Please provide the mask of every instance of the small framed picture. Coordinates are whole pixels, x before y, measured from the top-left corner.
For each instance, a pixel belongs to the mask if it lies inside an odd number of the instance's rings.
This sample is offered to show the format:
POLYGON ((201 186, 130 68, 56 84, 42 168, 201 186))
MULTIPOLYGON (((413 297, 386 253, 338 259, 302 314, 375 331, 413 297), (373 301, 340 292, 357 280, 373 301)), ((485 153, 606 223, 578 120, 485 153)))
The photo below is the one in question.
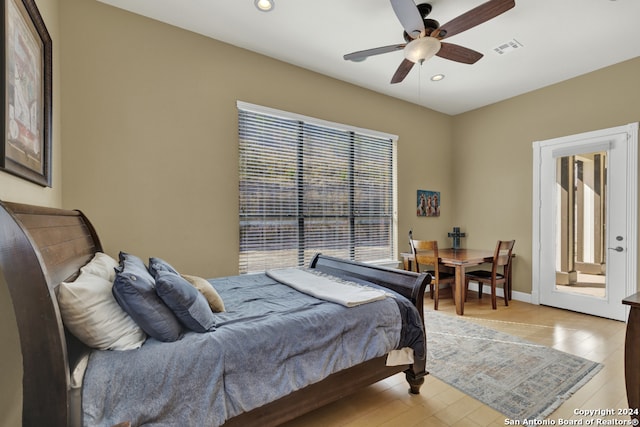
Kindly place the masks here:
POLYGON ((440 192, 423 190, 417 190, 417 216, 435 217, 440 216, 440 192))
POLYGON ((0 25, 3 38, 1 76, 3 81, 0 93, 3 117, 0 128, 4 137, 0 145, 0 169, 43 186, 51 186, 51 133, 52 99, 52 41, 34 0, 3 0, 3 6, 0 12, 0 25))

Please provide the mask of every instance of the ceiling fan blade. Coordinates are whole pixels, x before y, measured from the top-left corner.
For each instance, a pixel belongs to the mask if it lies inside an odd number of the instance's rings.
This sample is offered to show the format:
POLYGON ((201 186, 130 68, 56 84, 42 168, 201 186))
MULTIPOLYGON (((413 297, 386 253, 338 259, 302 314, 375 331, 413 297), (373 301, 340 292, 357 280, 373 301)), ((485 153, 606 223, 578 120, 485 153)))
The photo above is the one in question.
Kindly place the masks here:
POLYGON ((402 50, 407 45, 403 43, 404 44, 399 44, 381 47, 350 53, 343 56, 344 60, 359 61, 363 60, 368 57, 395 51, 402 50))
POLYGON ((418 37, 425 29, 423 19, 416 5, 413 0, 391 0, 391 4, 397 17, 407 34, 412 38, 418 37))
POLYGON ((449 43, 441 42, 441 48, 436 55, 443 58, 454 61, 467 64, 473 64, 483 57, 483 54, 474 50, 458 45, 449 43))
POLYGON ((455 35, 474 27, 491 19, 507 11, 515 6, 515 0, 491 0, 455 18, 439 28, 433 35, 441 39, 455 35))
POLYGON ((414 66, 414 62, 404 59, 394 74, 391 80, 391 84, 402 82, 414 66))

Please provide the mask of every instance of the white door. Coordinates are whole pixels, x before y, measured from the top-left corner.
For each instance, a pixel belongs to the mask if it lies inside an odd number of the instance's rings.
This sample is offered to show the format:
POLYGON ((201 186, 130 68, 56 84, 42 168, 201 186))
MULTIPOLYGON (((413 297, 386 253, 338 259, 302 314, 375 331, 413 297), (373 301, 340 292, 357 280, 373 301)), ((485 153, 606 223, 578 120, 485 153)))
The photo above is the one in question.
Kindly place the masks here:
POLYGON ((629 125, 534 143, 533 260, 532 302, 618 320, 626 320, 626 308, 620 303, 623 298, 636 292, 637 158, 638 122, 629 125))

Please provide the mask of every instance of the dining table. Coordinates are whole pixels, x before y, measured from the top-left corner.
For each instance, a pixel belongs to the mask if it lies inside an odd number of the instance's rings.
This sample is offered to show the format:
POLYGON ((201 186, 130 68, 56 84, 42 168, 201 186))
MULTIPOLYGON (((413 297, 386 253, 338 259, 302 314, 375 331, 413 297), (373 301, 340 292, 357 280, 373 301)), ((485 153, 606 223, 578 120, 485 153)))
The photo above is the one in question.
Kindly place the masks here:
MULTIPOLYGON (((451 267, 455 273, 455 283, 453 291, 453 296, 457 315, 464 315, 465 268, 493 262, 494 250, 475 249, 457 248, 438 249, 439 263, 444 266, 451 267)), ((413 253, 400 253, 403 260, 403 269, 413 271, 413 267, 414 257, 413 253)), ((511 298, 511 291, 510 286, 505 286, 505 298, 511 298)), ((510 285, 511 281, 509 277, 507 281, 510 285)))

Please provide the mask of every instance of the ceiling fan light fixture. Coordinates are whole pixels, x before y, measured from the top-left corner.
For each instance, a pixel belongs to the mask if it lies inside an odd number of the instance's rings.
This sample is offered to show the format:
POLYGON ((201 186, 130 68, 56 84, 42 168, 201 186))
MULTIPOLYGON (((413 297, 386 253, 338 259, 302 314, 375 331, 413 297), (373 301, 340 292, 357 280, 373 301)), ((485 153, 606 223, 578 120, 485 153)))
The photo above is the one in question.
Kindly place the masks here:
POLYGON ((274 0, 254 0, 254 3, 257 9, 264 12, 268 12, 272 10, 275 6, 274 0))
POLYGON ((438 53, 441 47, 441 43, 440 40, 434 37, 422 37, 411 41, 405 46, 404 51, 405 58, 410 61, 416 63, 421 63, 431 58, 438 53))

